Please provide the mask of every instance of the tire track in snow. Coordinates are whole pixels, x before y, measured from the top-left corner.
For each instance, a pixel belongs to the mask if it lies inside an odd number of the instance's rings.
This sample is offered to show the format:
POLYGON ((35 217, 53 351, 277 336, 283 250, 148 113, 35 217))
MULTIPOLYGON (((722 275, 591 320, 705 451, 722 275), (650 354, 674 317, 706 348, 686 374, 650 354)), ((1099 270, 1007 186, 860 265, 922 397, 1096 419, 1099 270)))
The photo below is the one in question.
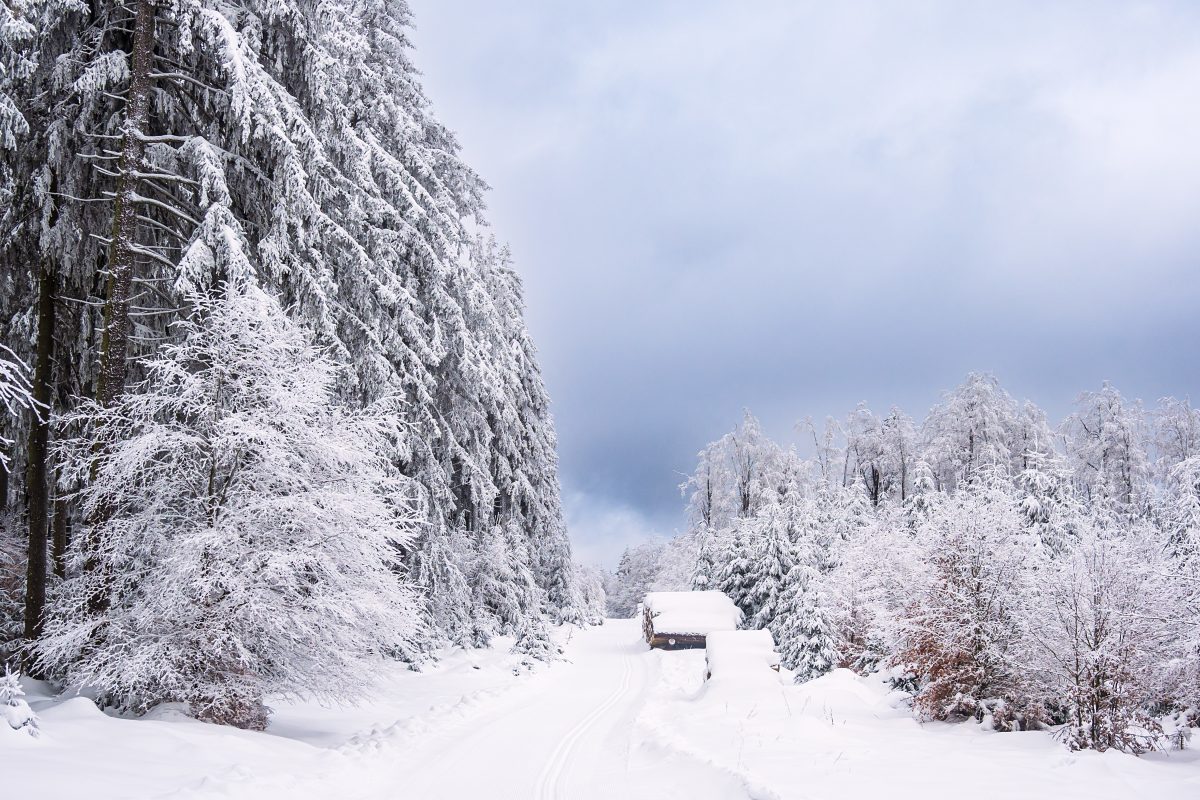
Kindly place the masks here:
POLYGON ((547 761, 539 776, 534 795, 537 800, 559 800, 562 796, 562 791, 565 778, 568 773, 567 768, 576 760, 576 750, 580 741, 608 712, 621 703, 630 688, 632 675, 631 657, 627 656, 622 658, 622 675, 616 690, 564 736, 547 761))

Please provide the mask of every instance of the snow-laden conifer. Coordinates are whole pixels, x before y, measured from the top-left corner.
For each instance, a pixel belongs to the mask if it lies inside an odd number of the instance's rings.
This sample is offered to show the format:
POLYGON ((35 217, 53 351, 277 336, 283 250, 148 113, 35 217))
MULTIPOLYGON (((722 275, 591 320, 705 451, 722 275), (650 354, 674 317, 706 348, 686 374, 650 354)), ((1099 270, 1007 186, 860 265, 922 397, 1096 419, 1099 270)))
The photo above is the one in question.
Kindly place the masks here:
POLYGON ((715 588, 724 593, 739 607, 748 619, 754 611, 750 594, 752 590, 752 574, 754 554, 754 522, 752 518, 741 519, 733 526, 731 535, 725 541, 715 588))
POLYGON ((216 300, 196 299, 197 313, 180 323, 180 340, 145 365, 146 381, 107 409, 88 403, 62 421, 73 434, 58 445, 65 475, 85 486, 78 497, 84 516, 98 520, 72 547, 73 570, 53 602, 39 659, 71 685, 91 685, 120 706, 140 709, 161 701, 185 701, 198 718, 253 727, 265 724, 264 698, 271 693, 347 697, 371 677, 374 659, 409 640, 417 624, 417 600, 398 577, 398 548, 411 540, 416 521, 406 499, 412 487, 394 475, 385 454, 403 438, 396 404, 383 403, 357 413, 336 407, 331 392, 337 367, 315 347, 269 295, 249 285, 216 300), (107 454, 89 480, 97 441, 107 454))
POLYGON ((838 666, 841 660, 836 641, 834 627, 829 615, 819 587, 819 573, 809 565, 800 563, 788 575, 780 600, 780 610, 771 629, 778 644, 782 665, 795 672, 795 682, 803 682, 824 674, 838 666))
POLYGON ((7 729, 37 738, 40 733, 38 717, 31 709, 26 700, 19 673, 13 673, 6 665, 4 674, 0 676, 0 721, 7 729))
POLYGON ((408 6, 400 0, 288 6, 260 0, 236 5, 199 0, 80 3, 75 0, 38 0, 17 6, 25 22, 4 27, 0 57, 20 70, 0 70, 0 86, 20 115, 5 117, 21 147, 0 149, 13 201, 0 203, 0 247, 4 261, 19 267, 0 276, 0 332, 31 365, 36 321, 27 312, 44 288, 78 302, 59 303, 56 363, 72 365, 51 375, 56 403, 69 407, 96 388, 99 362, 132 370, 105 383, 112 396, 144 378, 141 359, 178 336, 171 323, 186 313, 188 293, 248 279, 280 298, 290 317, 312 334, 339 366, 333 390, 351 408, 398 396, 404 400, 411 435, 387 457, 422 489, 423 525, 411 574, 446 621, 429 645, 461 639, 471 613, 471 599, 454 578, 470 564, 472 538, 492 524, 516 519, 533 556, 530 566, 555 618, 575 618, 576 581, 560 506, 553 421, 524 318, 520 284, 506 252, 491 239, 481 210, 485 183, 460 159, 454 135, 433 116, 410 53, 408 6), (123 293, 131 298, 123 324, 102 325, 101 308, 124 315, 123 293), (149 80, 154 101, 135 116, 130 98, 144 95, 149 80), (104 284, 118 272, 131 288, 113 294, 104 284), (127 348, 115 339, 104 331, 129 333, 127 348))
POLYGON ((770 503, 761 510, 754 520, 754 545, 752 549, 747 577, 746 607, 752 610, 747 619, 750 628, 769 628, 785 609, 782 596, 790 575, 798 563, 794 541, 796 526, 795 515, 796 509, 790 505, 790 498, 783 498, 780 502, 770 503))
MULTIPOLYGON (((37 408, 30 390, 27 366, 6 346, 0 343, 0 405, 8 415, 15 416, 23 411, 32 410, 37 408)), ((9 470, 9 458, 6 451, 12 441, 0 435, 0 470, 9 470)))

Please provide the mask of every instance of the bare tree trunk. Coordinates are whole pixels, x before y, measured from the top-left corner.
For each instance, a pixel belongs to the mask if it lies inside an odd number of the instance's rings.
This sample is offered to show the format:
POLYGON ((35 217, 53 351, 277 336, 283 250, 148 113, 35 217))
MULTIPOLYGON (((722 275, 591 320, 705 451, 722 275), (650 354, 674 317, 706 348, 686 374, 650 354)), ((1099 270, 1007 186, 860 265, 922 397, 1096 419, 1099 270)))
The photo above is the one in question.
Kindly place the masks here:
MULTIPOLYGON (((49 443, 49 411, 53 364, 57 278, 52 268, 47 264, 42 267, 39 284, 36 356, 32 394, 39 407, 34 409, 28 438, 26 491, 27 495, 28 541, 26 587, 24 617, 24 638, 31 643, 40 637, 46 592, 48 499, 47 467, 49 443)), ((25 670, 38 678, 35 664, 26 663, 25 670)))
POLYGON ((140 0, 136 8, 133 34, 131 80, 127 98, 126 119, 115 194, 113 222, 107 262, 108 273, 103 314, 104 326, 100 354, 96 399, 101 406, 108 407, 123 393, 127 374, 127 357, 131 323, 129 312, 138 229, 136 196, 144 160, 145 143, 142 138, 149 119, 149 105, 152 83, 150 75, 155 33, 156 0, 140 0))

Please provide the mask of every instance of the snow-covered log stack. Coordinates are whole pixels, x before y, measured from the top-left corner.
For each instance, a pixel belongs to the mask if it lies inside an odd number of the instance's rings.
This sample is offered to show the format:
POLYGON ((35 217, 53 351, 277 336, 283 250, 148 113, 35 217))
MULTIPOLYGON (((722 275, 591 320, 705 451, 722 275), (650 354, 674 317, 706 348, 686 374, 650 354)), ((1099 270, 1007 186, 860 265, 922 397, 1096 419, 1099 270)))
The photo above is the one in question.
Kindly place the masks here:
POLYGON ((764 677, 778 683, 777 673, 780 666, 780 655, 776 652, 774 638, 768 629, 756 630, 715 631, 707 637, 706 650, 706 679, 711 680, 714 676, 741 681, 760 682, 764 677))
POLYGON ((694 592, 654 592, 647 594, 643 603, 643 632, 646 640, 651 647, 666 649, 705 648, 708 634, 721 631, 735 631, 742 620, 743 614, 724 593, 716 591, 698 591, 694 592))

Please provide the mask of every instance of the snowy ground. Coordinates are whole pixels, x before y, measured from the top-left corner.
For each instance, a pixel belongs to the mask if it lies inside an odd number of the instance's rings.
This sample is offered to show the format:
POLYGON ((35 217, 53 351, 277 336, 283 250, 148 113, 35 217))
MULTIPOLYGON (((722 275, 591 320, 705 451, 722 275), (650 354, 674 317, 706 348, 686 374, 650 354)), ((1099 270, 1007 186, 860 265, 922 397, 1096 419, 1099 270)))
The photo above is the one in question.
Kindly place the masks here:
POLYGON ((280 705, 268 734, 249 733, 197 723, 166 710, 137 721, 104 716, 86 699, 34 698, 44 735, 36 741, 0 730, 0 769, 6 796, 54 798, 241 798, 303 800, 307 798, 511 798, 515 800, 550 798, 898 798, 967 794, 972 797, 1125 798, 1136 795, 1200 797, 1200 758, 1193 751, 1136 758, 1116 753, 1071 754, 1044 733, 991 734, 974 725, 916 724, 890 700, 883 685, 840 671, 800 687, 768 680, 749 687, 737 680, 703 682, 703 651, 647 652, 635 622, 624 620, 569 634, 566 661, 530 674, 513 675, 517 662, 501 648, 479 653, 454 652, 425 674, 394 671, 382 676, 373 701, 351 709, 328 709, 313 705, 280 705))

